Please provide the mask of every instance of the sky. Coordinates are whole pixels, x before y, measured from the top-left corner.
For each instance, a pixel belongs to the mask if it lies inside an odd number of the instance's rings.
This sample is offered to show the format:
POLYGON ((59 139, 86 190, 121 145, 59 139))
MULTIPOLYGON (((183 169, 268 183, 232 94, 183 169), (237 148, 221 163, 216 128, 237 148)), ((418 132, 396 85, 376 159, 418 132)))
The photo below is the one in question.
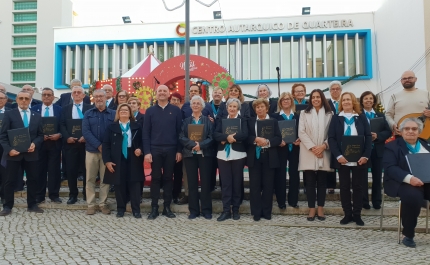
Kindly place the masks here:
MULTIPOLYGON (((386 0, 265 0, 261 1, 251 0, 219 0, 210 7, 206 7, 195 0, 190 0, 190 21, 213 20, 213 11, 221 11, 222 15, 222 19, 228 19, 266 17, 293 16, 302 14, 302 7, 311 7, 311 14, 316 15, 325 14, 352 13, 367 12, 377 10, 380 5, 386 0)), ((181 22, 185 20, 185 5, 174 11, 167 11, 162 0, 72 0, 73 4, 73 9, 77 14, 74 20, 74 26, 84 26, 107 25, 123 24, 122 17, 129 16, 133 24, 148 23, 175 22, 181 22)), ((185 0, 164 0, 168 8, 172 9, 182 4, 185 0)), ((209 4, 215 0, 198 0, 204 3, 209 4)))

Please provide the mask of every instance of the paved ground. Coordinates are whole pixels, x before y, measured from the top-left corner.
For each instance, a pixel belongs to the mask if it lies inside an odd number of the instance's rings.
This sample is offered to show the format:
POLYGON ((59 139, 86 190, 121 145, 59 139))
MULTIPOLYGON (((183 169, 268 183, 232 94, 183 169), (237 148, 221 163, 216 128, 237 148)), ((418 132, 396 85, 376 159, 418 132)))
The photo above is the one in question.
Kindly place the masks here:
MULTIPOLYGON (((289 216, 275 215, 271 221, 263 220, 255 223, 249 215, 243 215, 239 221, 228 221, 220 223, 215 220, 207 220, 200 218, 190 221, 185 214, 180 214, 173 220, 161 216, 154 221, 146 221, 146 213, 143 219, 136 219, 127 213, 123 219, 116 218, 114 214, 107 216, 98 213, 93 216, 86 216, 84 211, 49 209, 43 214, 28 214, 24 208, 15 208, 11 216, 0 218, 0 264, 181 264, 429 264, 430 250, 430 235, 420 233, 416 235, 417 249, 410 249, 396 243, 397 233, 392 231, 362 230, 351 224, 350 229, 306 227, 297 227, 297 225, 309 225, 304 216, 289 216)), ((340 216, 329 216, 325 222, 315 221, 313 225, 323 225, 338 224, 340 216)), ((365 224, 377 224, 378 220, 377 216, 363 216, 365 224)), ((386 216, 386 222, 395 224, 396 218, 386 216)))

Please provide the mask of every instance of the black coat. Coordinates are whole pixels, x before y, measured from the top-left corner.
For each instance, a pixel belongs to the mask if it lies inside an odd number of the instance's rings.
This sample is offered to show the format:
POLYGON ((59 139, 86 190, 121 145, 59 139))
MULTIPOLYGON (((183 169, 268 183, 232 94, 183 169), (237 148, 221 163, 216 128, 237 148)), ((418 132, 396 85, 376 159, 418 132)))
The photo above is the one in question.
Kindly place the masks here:
MULTIPOLYGON (((250 118, 250 107, 249 103, 245 102, 244 102, 242 103, 241 104, 240 115, 241 117, 246 119, 250 118)), ((226 102, 222 102, 219 107, 217 116, 217 120, 219 119, 223 119, 227 118, 228 114, 228 112, 226 106, 226 102)))
POLYGON ((115 98, 112 98, 112 99, 107 107, 110 109, 115 110, 117 109, 117 104, 115 102, 115 98))
MULTIPOLYGON (((408 174, 411 174, 405 156, 410 153, 403 138, 399 138, 395 140, 386 144, 383 158, 384 178, 384 191, 388 196, 393 197, 398 197, 398 190, 404 179, 408 174)), ((430 144, 426 141, 422 139, 419 139, 421 146, 428 150, 430 153, 430 144)))
POLYGON ((143 114, 139 112, 138 112, 137 116, 134 118, 136 119, 136 123, 138 123, 141 128, 143 128, 144 120, 144 114, 143 114))
MULTIPOLYGON (((288 144, 283 147, 278 146, 278 150, 279 156, 283 159, 287 159, 289 151, 288 144)), ((299 126, 300 114, 299 112, 295 112, 294 115, 293 119, 296 121, 296 133, 298 139, 298 130, 299 126)), ((276 112, 269 116, 279 121, 281 121, 285 120, 280 113, 281 112, 276 112)), ((293 145, 293 149, 292 152, 298 154, 300 149, 300 145, 293 145)))
MULTIPOLYGON (((337 114, 332 116, 328 133, 328 141, 331 153, 331 168, 340 168, 340 164, 336 158, 342 154, 341 147, 342 137, 344 134, 344 117, 337 114)), ((366 117, 363 113, 358 116, 354 116, 355 121, 354 122, 357 131, 357 135, 362 135, 365 139, 363 153, 361 156, 370 159, 372 148, 372 141, 370 129, 370 126, 366 117)), ((363 165, 358 165, 358 167, 363 167, 367 168, 367 163, 363 165)))
MULTIPOLYGON (((269 109, 268 114, 270 115, 276 112, 277 112, 278 104, 276 100, 274 99, 269 99, 269 109)), ((253 101, 249 103, 250 115, 250 117, 255 117, 257 116, 254 109, 253 109, 252 105, 254 101, 253 101)))
MULTIPOLYGON (((200 118, 201 122, 204 126, 203 141, 199 142, 200 148, 204 156, 212 157, 215 156, 215 153, 213 141, 213 125, 211 121, 210 121, 208 117, 202 115, 200 118)), ((184 157, 192 157, 193 155, 191 149, 196 146, 196 143, 188 138, 188 124, 192 124, 193 116, 183 119, 181 131, 179 135, 179 139, 183 147, 182 153, 184 157)))
MULTIPOLYGON (((233 138, 237 141, 233 143, 232 142, 231 147, 232 149, 238 152, 246 152, 246 141, 248 137, 248 132, 247 119, 240 115, 237 117, 241 119, 241 132, 236 134, 233 138)), ((215 130, 213 134, 213 137, 216 142, 218 142, 217 146, 217 150, 219 151, 224 150, 225 146, 226 145, 221 143, 222 141, 226 141, 227 143, 227 139, 228 135, 223 133, 222 130, 222 119, 221 119, 217 122, 215 130)))
POLYGON ((330 106, 332 111, 333 111, 333 114, 337 114, 339 113, 336 113, 336 109, 334 105, 332 100, 331 99, 327 99, 328 102, 330 106))
MULTIPOLYGON (((282 140, 282 136, 280 132, 277 120, 272 118, 271 121, 273 121, 274 129, 274 137, 268 139, 270 143, 269 154, 269 168, 275 168, 279 167, 279 158, 278 151, 277 147, 281 144, 282 140)), ((254 142, 256 138, 255 127, 256 121, 256 117, 251 117, 248 121, 248 142, 247 163, 248 167, 253 167, 255 162, 256 156, 256 146, 254 142)))
POLYGON ((23 121, 20 113, 18 108, 6 111, 2 122, 2 126, 0 132, 0 142, 3 148, 4 152, 4 156, 3 156, 6 160, 17 161, 24 159, 27 161, 37 161, 39 157, 38 156, 39 151, 42 145, 44 139, 42 127, 41 116, 37 113, 28 109, 30 111, 31 115, 29 122, 29 130, 30 138, 31 142, 35 144, 35 151, 30 153, 28 152, 23 152, 18 155, 13 157, 9 156, 9 152, 13 149, 10 145, 8 137, 8 130, 22 128, 24 127, 23 121))
POLYGON ((377 138, 373 141, 375 152, 376 150, 377 157, 382 158, 384 153, 385 143, 385 142, 392 134, 392 132, 387 122, 384 114, 380 112, 376 112, 375 114, 375 118, 378 117, 383 117, 384 119, 384 127, 382 131, 378 133, 377 134, 377 138))
MULTIPOLYGON (((61 108, 62 109, 60 123, 60 131, 62 135, 63 143, 63 147, 67 149, 68 148, 72 145, 67 143, 67 140, 70 136, 67 129, 67 120, 73 119, 72 113, 73 109, 73 104, 69 104, 61 108)), ((82 108, 82 112, 85 113, 85 112, 93 107, 92 105, 83 103, 82 108)))
MULTIPOLYGON (((111 162, 115 164, 114 168, 115 172, 111 173, 106 167, 103 183, 107 184, 118 185, 121 183, 121 169, 122 147, 123 136, 118 120, 108 126, 107 130, 104 135, 104 139, 102 145, 102 158, 104 163, 111 162)), ((130 127, 132 138, 131 151, 129 156, 131 168, 129 169, 130 175, 128 176, 128 181, 135 182, 140 182, 144 180, 143 156, 142 133, 142 127, 135 122, 130 122, 130 127), (134 153, 135 149, 139 149, 142 151, 142 155, 138 157, 134 153)))
MULTIPOLYGON (((65 107, 65 106, 73 103, 72 96, 71 97, 71 92, 67 92, 69 93, 64 93, 60 95, 60 99, 56 102, 54 104, 59 106, 61 107, 65 107)), ((85 95, 84 100, 83 98, 83 103, 91 105, 91 101, 89 97, 90 96, 85 95)))

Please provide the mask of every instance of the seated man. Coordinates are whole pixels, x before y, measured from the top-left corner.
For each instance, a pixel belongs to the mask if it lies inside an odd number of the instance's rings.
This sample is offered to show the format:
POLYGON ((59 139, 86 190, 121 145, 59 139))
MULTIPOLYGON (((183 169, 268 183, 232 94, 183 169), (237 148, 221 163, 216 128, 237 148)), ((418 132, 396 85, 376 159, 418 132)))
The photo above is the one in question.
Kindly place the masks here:
POLYGON ((400 130, 402 137, 390 143, 386 144, 383 160, 384 172, 384 188, 387 195, 393 197, 400 197, 402 205, 401 212, 402 224, 404 228, 402 232, 404 236, 402 243, 408 247, 415 247, 414 236, 414 231, 417 224, 417 220, 420 213, 422 203, 424 199, 430 199, 430 183, 425 184, 419 179, 411 174, 405 155, 419 153, 430 153, 430 145, 425 141, 418 138, 423 129, 423 123, 419 120, 415 118, 406 118, 400 125, 400 130))

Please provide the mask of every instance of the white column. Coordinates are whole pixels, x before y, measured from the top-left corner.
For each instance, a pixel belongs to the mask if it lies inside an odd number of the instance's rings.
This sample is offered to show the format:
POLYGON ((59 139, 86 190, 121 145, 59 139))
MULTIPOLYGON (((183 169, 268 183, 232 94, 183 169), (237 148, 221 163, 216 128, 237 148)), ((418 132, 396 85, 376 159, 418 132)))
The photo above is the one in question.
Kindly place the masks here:
POLYGON ((118 48, 117 44, 113 44, 112 59, 112 78, 115 78, 117 75, 117 69, 119 68, 119 64, 117 56, 116 56, 118 52, 118 48))
POLYGON ((205 57, 208 58, 209 58, 209 44, 207 39, 205 42, 205 54, 206 52, 205 57))
MULTIPOLYGON (((79 46, 77 44, 75 47, 75 77, 73 78, 77 79, 82 80, 81 77, 81 50, 79 46)), ((83 81, 82 83, 84 83, 83 81)))
POLYGON ((64 83, 70 83, 71 79, 71 70, 70 72, 71 66, 70 68, 71 61, 70 54, 71 50, 70 46, 66 46, 65 64, 65 78, 64 83))
POLYGON ((219 42, 217 38, 216 41, 216 54, 215 59, 216 63, 219 63, 219 42))
POLYGON ((301 39, 301 59, 301 72, 300 76, 303 78, 306 78, 307 66, 307 62, 306 45, 306 39, 304 35, 303 35, 301 39))
POLYGON ((173 46, 174 44, 174 56, 178 56, 179 54, 178 47, 179 49, 178 45, 179 46, 177 42, 175 40, 173 46))
POLYGON ((133 57, 132 66, 134 67, 138 62, 138 48, 137 43, 133 43, 133 57))
POLYGON ((235 55, 236 65, 235 63, 236 67, 237 77, 241 80, 243 80, 243 77, 241 71, 241 67, 242 61, 240 49, 240 42, 238 38, 235 43, 236 47, 236 57, 235 55))
POLYGON ((158 60, 158 45, 155 41, 153 44, 154 50, 154 55, 158 60))
POLYGON ((248 62, 247 66, 248 72, 248 80, 252 79, 251 78, 251 55, 250 48, 251 50, 250 38, 248 38, 248 62))
POLYGON ((195 55, 199 55, 199 47, 198 42, 199 41, 195 40, 195 55))
POLYGON ((90 84, 91 82, 89 80, 89 63, 90 65, 89 56, 89 46, 87 45, 85 45, 84 50, 84 70, 82 83, 85 84, 90 84))
POLYGON ((226 52, 227 57, 226 60, 227 64, 226 66, 228 67, 226 67, 231 75, 233 70, 234 69, 230 69, 230 60, 229 51, 230 53, 229 44, 229 39, 227 39, 226 42, 227 47, 226 52))
POLYGON ((360 60, 359 43, 359 37, 357 32, 355 35, 355 53, 356 69, 356 74, 363 74, 361 73, 360 72, 360 62, 359 58, 360 60))
POLYGON ((147 57, 148 53, 148 47, 146 42, 144 42, 143 49, 143 58, 141 58, 141 60, 145 59, 147 57))
POLYGON ((337 77, 338 77, 338 66, 337 49, 337 34, 334 34, 333 40, 334 48, 333 52, 334 54, 334 76, 337 77))
POLYGON ((104 44, 103 51, 103 75, 102 80, 105 80, 109 78, 109 56, 108 58, 109 49, 107 44, 104 44))
POLYGON ((273 69, 271 69, 272 61, 272 52, 271 41, 271 37, 269 37, 269 78, 270 80, 270 75, 271 71, 277 71, 273 69))
POLYGON ((349 76, 349 70, 348 49, 348 35, 346 34, 344 34, 344 62, 345 76, 349 76))
POLYGON ((324 77, 327 77, 327 41, 325 33, 323 36, 323 69, 324 77))
MULTIPOLYGON (((290 41, 291 42, 290 45, 290 68, 291 70, 290 75, 292 79, 293 77, 293 71, 294 73, 293 67, 294 65, 293 60, 294 54, 293 50, 294 38, 292 35, 290 41)), ((297 56, 299 55, 298 53, 297 56)))
POLYGON ((93 80, 91 80, 90 79, 91 83, 95 80, 99 81, 99 63, 100 53, 98 45, 94 45, 94 55, 93 72, 93 80))
POLYGON ((168 46, 166 41, 164 41, 164 61, 168 60, 168 46))
POLYGON ((280 57, 279 61, 280 73, 281 74, 280 78, 282 78, 282 71, 284 70, 283 67, 283 52, 282 45, 283 40, 282 36, 280 36, 279 47, 279 51, 280 57))
POLYGON ((312 70, 312 75, 314 79, 316 76, 316 58, 315 53, 316 49, 315 48, 316 37, 317 36, 313 35, 312 42, 312 67, 313 65, 312 70))
POLYGON ((122 65, 121 69, 120 74, 121 75, 125 73, 129 70, 128 67, 128 47, 126 43, 123 43, 122 56, 122 65))
POLYGON ((261 40, 259 36, 258 41, 258 60, 259 72, 258 70, 259 74, 259 79, 262 79, 262 64, 261 53, 262 55, 261 50, 261 40))

